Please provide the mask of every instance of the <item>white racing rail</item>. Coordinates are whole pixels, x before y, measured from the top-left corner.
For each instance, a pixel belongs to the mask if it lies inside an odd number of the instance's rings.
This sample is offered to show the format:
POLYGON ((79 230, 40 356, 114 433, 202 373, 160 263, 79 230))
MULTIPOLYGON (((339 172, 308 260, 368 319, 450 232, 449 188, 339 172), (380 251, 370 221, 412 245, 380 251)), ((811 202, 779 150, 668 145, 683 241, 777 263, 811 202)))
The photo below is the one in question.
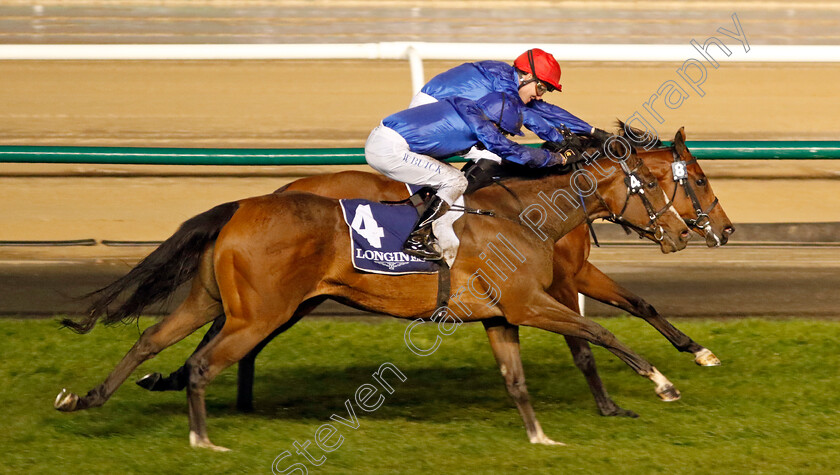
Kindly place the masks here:
MULTIPOLYGON (((409 60, 413 91, 418 92, 424 83, 423 60, 453 60, 472 61, 492 59, 510 61, 529 48, 537 47, 550 52, 560 61, 629 62, 682 62, 692 59, 703 59, 701 53, 690 44, 661 45, 647 44, 555 44, 381 42, 349 44, 169 44, 151 45, 147 44, 35 45, 0 45, 0 60, 327 60, 350 59, 373 60, 409 60)), ((742 44, 729 45, 731 53, 728 57, 720 50, 713 51, 716 60, 722 62, 793 62, 797 63, 840 62, 840 45, 749 45, 746 53, 742 44)))

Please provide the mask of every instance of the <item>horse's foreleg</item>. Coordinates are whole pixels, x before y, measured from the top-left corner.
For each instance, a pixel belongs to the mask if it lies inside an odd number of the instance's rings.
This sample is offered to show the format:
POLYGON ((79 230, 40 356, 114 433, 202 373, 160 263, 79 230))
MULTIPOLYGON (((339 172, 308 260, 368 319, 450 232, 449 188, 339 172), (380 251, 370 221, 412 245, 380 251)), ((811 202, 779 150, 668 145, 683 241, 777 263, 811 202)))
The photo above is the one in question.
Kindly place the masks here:
POLYGON ((694 353, 696 364, 703 366, 715 366, 720 365, 720 361, 711 351, 697 343, 675 327, 656 311, 654 307, 635 294, 621 286, 603 273, 593 265, 587 262, 575 277, 575 282, 578 287, 579 292, 602 302, 622 309, 633 315, 643 319, 660 332, 678 351, 694 353))
POLYGON ((63 391, 57 396, 54 404, 56 409, 67 412, 96 407, 103 405, 132 372, 142 363, 169 346, 176 343, 209 321, 221 311, 221 305, 209 296, 200 283, 194 282, 190 296, 171 314, 158 323, 146 329, 138 340, 102 384, 94 388, 83 397, 63 391))
POLYGON ((608 394, 598 373, 593 354, 591 348, 586 340, 576 337, 564 336, 572 354, 574 363, 578 369, 582 372, 586 379, 589 387, 600 413, 605 416, 639 417, 635 412, 622 408, 615 403, 608 394))
MULTIPOLYGON (((598 373, 595 360, 588 342, 580 338, 563 335, 572 354, 574 363, 584 376, 601 414, 605 416, 616 416, 639 417, 635 412, 621 408, 610 398, 598 373)), ((555 276, 555 280, 547 292, 558 301, 577 313, 580 313, 576 287, 570 280, 561 275, 555 276)))
POLYGON ((525 382, 524 371, 521 360, 518 327, 503 321, 485 321, 484 325, 491 345, 492 350, 504 379, 508 393, 514 401, 525 424, 527 434, 531 443, 551 445, 565 445, 561 443, 553 441, 545 435, 537 419, 529 398, 525 382))
POLYGON ((546 293, 534 297, 532 302, 521 307, 505 309, 505 316, 511 324, 530 326, 569 336, 582 338, 590 342, 606 348, 635 370, 639 374, 646 377, 655 383, 657 395, 664 400, 671 401, 679 399, 679 393, 669 381, 653 366, 618 340, 614 335, 600 325, 577 314, 566 307, 561 305, 546 293))

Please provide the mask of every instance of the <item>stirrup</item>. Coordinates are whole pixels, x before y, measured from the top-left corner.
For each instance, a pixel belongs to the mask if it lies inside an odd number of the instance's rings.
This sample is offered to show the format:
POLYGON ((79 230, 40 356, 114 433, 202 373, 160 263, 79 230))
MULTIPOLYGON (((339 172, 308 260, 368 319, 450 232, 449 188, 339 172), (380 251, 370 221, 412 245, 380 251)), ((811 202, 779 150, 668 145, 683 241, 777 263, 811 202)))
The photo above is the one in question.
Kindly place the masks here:
POLYGON ((432 234, 431 225, 427 225, 411 233, 403 245, 403 252, 411 256, 430 261, 442 260, 442 250, 439 244, 432 234))

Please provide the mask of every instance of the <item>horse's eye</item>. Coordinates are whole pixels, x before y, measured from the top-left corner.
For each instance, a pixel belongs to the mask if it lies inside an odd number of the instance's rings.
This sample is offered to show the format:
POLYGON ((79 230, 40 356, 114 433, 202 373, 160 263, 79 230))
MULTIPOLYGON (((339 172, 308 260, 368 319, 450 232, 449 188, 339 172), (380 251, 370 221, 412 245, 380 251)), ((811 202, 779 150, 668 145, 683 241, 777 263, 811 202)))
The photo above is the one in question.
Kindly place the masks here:
POLYGON ((696 181, 697 186, 705 186, 706 184, 706 180, 705 178, 701 178, 697 180, 696 181))
POLYGON ((653 189, 657 186, 657 182, 655 181, 651 181, 653 182, 649 182, 647 186, 649 189, 653 189))

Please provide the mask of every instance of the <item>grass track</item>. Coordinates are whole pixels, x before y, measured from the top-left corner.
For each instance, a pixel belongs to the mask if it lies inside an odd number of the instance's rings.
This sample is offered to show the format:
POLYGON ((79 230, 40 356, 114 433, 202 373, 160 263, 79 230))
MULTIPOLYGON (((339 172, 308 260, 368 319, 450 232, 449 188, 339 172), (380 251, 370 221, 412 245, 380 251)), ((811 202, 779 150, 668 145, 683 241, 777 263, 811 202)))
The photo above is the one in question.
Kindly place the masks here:
MULTIPOLYGON (((599 417, 585 382, 574 366, 561 337, 531 329, 522 329, 522 349, 529 389, 539 419, 548 436, 568 444, 567 448, 528 445, 520 418, 505 391, 480 325, 462 325, 432 356, 420 357, 408 352, 403 341, 404 321, 345 321, 307 318, 267 347, 257 362, 256 412, 245 416, 234 411, 235 370, 226 370, 208 389, 208 420, 211 440, 234 450, 222 455, 189 448, 185 394, 181 393, 148 393, 130 382, 149 371, 172 371, 189 355, 200 337, 196 334, 143 365, 103 408, 66 415, 52 409, 52 399, 63 386, 82 395, 103 379, 139 335, 135 327, 99 327, 85 337, 58 330, 54 320, 0 320, 0 393, 4 402, 0 422, 0 471, 15 473, 270 473, 272 461, 286 449, 293 454, 278 465, 281 469, 305 460, 294 452, 293 441, 313 440, 315 430, 333 414, 346 415, 344 404, 383 362, 392 362, 408 376, 378 410, 368 413, 355 409, 361 426, 356 430, 338 426, 344 442, 320 467, 306 464, 311 474, 344 473, 836 473, 840 468, 840 404, 837 342, 840 338, 840 322, 820 320, 676 320, 676 325, 722 358, 723 367, 697 368, 689 354, 679 354, 649 326, 632 318, 598 320, 653 363, 681 389, 684 398, 674 403, 659 402, 650 384, 602 348, 594 349, 603 380, 617 403, 642 415, 638 420, 599 417)), ((416 342, 431 342, 434 334, 424 329, 414 333, 416 342)), ((310 451, 316 458, 325 454, 312 444, 310 451)), ((152 319, 141 319, 141 328, 154 323, 152 319)))

